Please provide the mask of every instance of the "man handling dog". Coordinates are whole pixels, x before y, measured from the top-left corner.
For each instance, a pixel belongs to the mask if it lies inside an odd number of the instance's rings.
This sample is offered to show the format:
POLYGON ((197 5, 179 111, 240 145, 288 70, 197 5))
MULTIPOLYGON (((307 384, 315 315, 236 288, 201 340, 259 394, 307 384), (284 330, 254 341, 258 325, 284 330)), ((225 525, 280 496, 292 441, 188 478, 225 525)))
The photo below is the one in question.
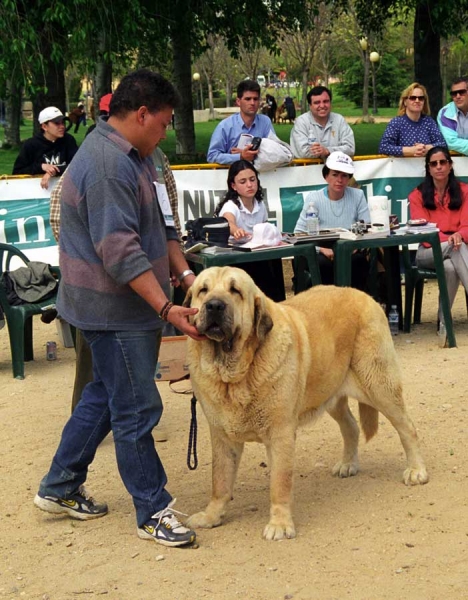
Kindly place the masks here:
POLYGON ((86 138, 64 177, 61 201, 60 262, 62 276, 57 306, 60 316, 81 330, 92 351, 94 380, 84 388, 81 399, 63 431, 62 438, 49 471, 42 481, 34 502, 40 509, 53 513, 65 513, 74 518, 85 520, 106 515, 107 504, 95 502, 84 489, 87 473, 99 445, 112 429, 120 475, 133 500, 136 511, 138 536, 169 546, 180 546, 194 542, 195 533, 180 523, 171 507, 174 502, 166 488, 167 478, 150 433, 162 415, 162 404, 154 379, 162 328, 166 320, 194 339, 203 339, 187 319, 198 310, 174 306, 168 301, 170 272, 176 276, 186 291, 195 279, 181 252, 167 195, 160 186, 151 155, 159 142, 163 139, 179 97, 173 86, 158 74, 142 69, 124 77, 113 95, 108 121, 100 119, 93 134, 86 138))

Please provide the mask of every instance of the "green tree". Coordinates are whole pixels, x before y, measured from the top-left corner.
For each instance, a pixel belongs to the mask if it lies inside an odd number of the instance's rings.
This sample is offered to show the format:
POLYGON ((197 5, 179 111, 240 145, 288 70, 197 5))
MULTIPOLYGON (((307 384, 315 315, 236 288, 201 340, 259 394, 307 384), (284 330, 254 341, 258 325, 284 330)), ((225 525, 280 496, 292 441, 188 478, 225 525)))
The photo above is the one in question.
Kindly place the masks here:
POLYGON ((248 1, 242 0, 176 0, 165 3, 156 3, 152 0, 143 0, 148 13, 155 21, 154 37, 169 42, 172 49, 173 67, 173 80, 182 97, 182 106, 175 112, 176 150, 178 155, 195 155, 195 137, 193 121, 191 60, 203 51, 206 36, 211 33, 222 36, 233 56, 237 56, 241 43, 250 50, 260 46, 275 50, 277 46, 277 41, 284 32, 299 27, 305 18, 304 2, 297 0, 252 0, 248 1))
MULTIPOLYGON (((391 54, 385 54, 382 58, 381 63, 378 68, 376 79, 378 106, 383 107, 397 106, 402 91, 408 84, 408 71, 402 65, 401 58, 391 54)), ((341 66, 343 70, 341 81, 337 86, 338 92, 348 99, 354 102, 357 107, 362 105, 362 92, 364 73, 364 68, 363 63, 348 58, 341 62, 341 66)))
MULTIPOLYGON (((436 116, 444 101, 443 96, 440 59, 441 51, 441 38, 456 35, 466 30, 468 22, 468 0, 410 0, 355 0, 356 12, 364 31, 382 31, 384 20, 381 15, 395 16, 403 22, 413 22, 414 64, 414 79, 422 83, 427 88, 431 103, 432 115, 436 116)), ((349 0, 341 0, 342 5, 345 10, 349 0)))

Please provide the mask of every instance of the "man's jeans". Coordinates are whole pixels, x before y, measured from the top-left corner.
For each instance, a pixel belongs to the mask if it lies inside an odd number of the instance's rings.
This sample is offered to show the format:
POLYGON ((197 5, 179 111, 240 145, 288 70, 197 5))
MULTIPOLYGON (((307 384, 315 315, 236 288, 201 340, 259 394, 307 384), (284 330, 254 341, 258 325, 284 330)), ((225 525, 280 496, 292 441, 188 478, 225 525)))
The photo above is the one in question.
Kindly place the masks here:
POLYGON ((75 492, 86 480, 88 468, 94 458, 97 448, 109 432, 113 431, 118 466, 121 477, 128 491, 132 496, 136 510, 138 526, 142 526, 155 513, 166 507, 171 500, 171 496, 165 489, 167 478, 162 464, 156 451, 151 432, 160 419, 163 409, 161 399, 154 381, 154 377, 161 336, 161 331, 84 331, 83 334, 92 351, 94 380, 84 388, 82 397, 62 433, 62 438, 49 472, 41 483, 41 492, 66 499, 75 492))

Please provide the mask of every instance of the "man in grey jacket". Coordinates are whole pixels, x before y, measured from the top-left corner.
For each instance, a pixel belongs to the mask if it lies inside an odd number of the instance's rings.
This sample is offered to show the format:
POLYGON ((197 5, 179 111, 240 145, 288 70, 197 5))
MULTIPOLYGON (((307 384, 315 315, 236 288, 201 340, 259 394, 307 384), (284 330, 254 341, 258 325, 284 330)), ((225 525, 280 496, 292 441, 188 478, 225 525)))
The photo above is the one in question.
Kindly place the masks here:
POLYGON ((310 111, 296 118, 291 134, 290 142, 295 158, 320 158, 325 160, 331 152, 340 151, 352 157, 355 152, 355 143, 353 131, 341 115, 331 112, 332 94, 330 90, 323 86, 315 86, 307 94, 310 111))

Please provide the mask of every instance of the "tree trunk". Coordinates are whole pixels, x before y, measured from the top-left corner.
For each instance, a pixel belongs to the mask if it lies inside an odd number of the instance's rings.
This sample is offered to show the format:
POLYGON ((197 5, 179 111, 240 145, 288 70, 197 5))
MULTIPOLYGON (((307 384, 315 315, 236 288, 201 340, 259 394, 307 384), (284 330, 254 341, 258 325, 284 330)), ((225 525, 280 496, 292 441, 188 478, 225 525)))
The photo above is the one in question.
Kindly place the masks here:
MULTIPOLYGON (((195 135, 192 96, 192 82, 191 69, 192 55, 191 32, 192 28, 191 23, 192 13, 188 6, 183 10, 179 10, 180 17, 176 26, 171 29, 171 36, 173 55, 173 81, 181 97, 181 104, 175 111, 176 153, 179 158, 191 161, 195 159, 195 135)), ((182 1, 181 5, 186 4, 182 1)))
POLYGON ((213 86, 211 81, 208 81, 208 87, 209 107, 209 119, 214 121, 215 117, 214 107, 213 92, 213 86))
POLYGON ((227 78, 225 87, 226 99, 226 107, 230 107, 231 101, 232 90, 231 83, 227 78))
POLYGON ((113 66, 111 62, 105 59, 107 48, 107 38, 105 32, 103 31, 98 44, 98 60, 96 64, 96 68, 94 80, 93 100, 95 120, 97 121, 99 114, 99 102, 101 97, 112 92, 112 76, 113 66))
POLYGON ((20 86, 15 81, 7 81, 7 90, 5 106, 4 144, 4 146, 13 147, 18 147, 20 144, 20 127, 21 115, 22 91, 20 86))
POLYGON ((435 119, 438 112, 443 105, 442 88, 442 83, 440 69, 440 35, 433 31, 431 11, 431 7, 436 0, 430 0, 426 3, 417 3, 414 24, 414 51, 415 81, 419 82, 426 87, 430 100, 431 110, 431 114, 435 119))
POLYGON ((367 50, 364 50, 363 53, 364 75, 363 80, 363 96, 362 109, 363 121, 366 122, 370 119, 368 119, 369 111, 368 112, 369 104, 369 55, 367 50))
POLYGON ((301 110, 302 114, 306 113, 308 109, 309 111, 307 100, 308 87, 309 71, 306 67, 302 72, 302 89, 301 106, 301 110))
POLYGON ((33 100, 33 129, 34 133, 38 133, 41 129, 37 119, 40 111, 49 106, 55 106, 65 114, 66 112, 66 91, 64 71, 64 63, 62 59, 57 62, 53 62, 51 58, 51 47, 49 42, 45 35, 41 38, 41 51, 44 71, 34 78, 34 82, 35 86, 48 90, 37 93, 33 100))

